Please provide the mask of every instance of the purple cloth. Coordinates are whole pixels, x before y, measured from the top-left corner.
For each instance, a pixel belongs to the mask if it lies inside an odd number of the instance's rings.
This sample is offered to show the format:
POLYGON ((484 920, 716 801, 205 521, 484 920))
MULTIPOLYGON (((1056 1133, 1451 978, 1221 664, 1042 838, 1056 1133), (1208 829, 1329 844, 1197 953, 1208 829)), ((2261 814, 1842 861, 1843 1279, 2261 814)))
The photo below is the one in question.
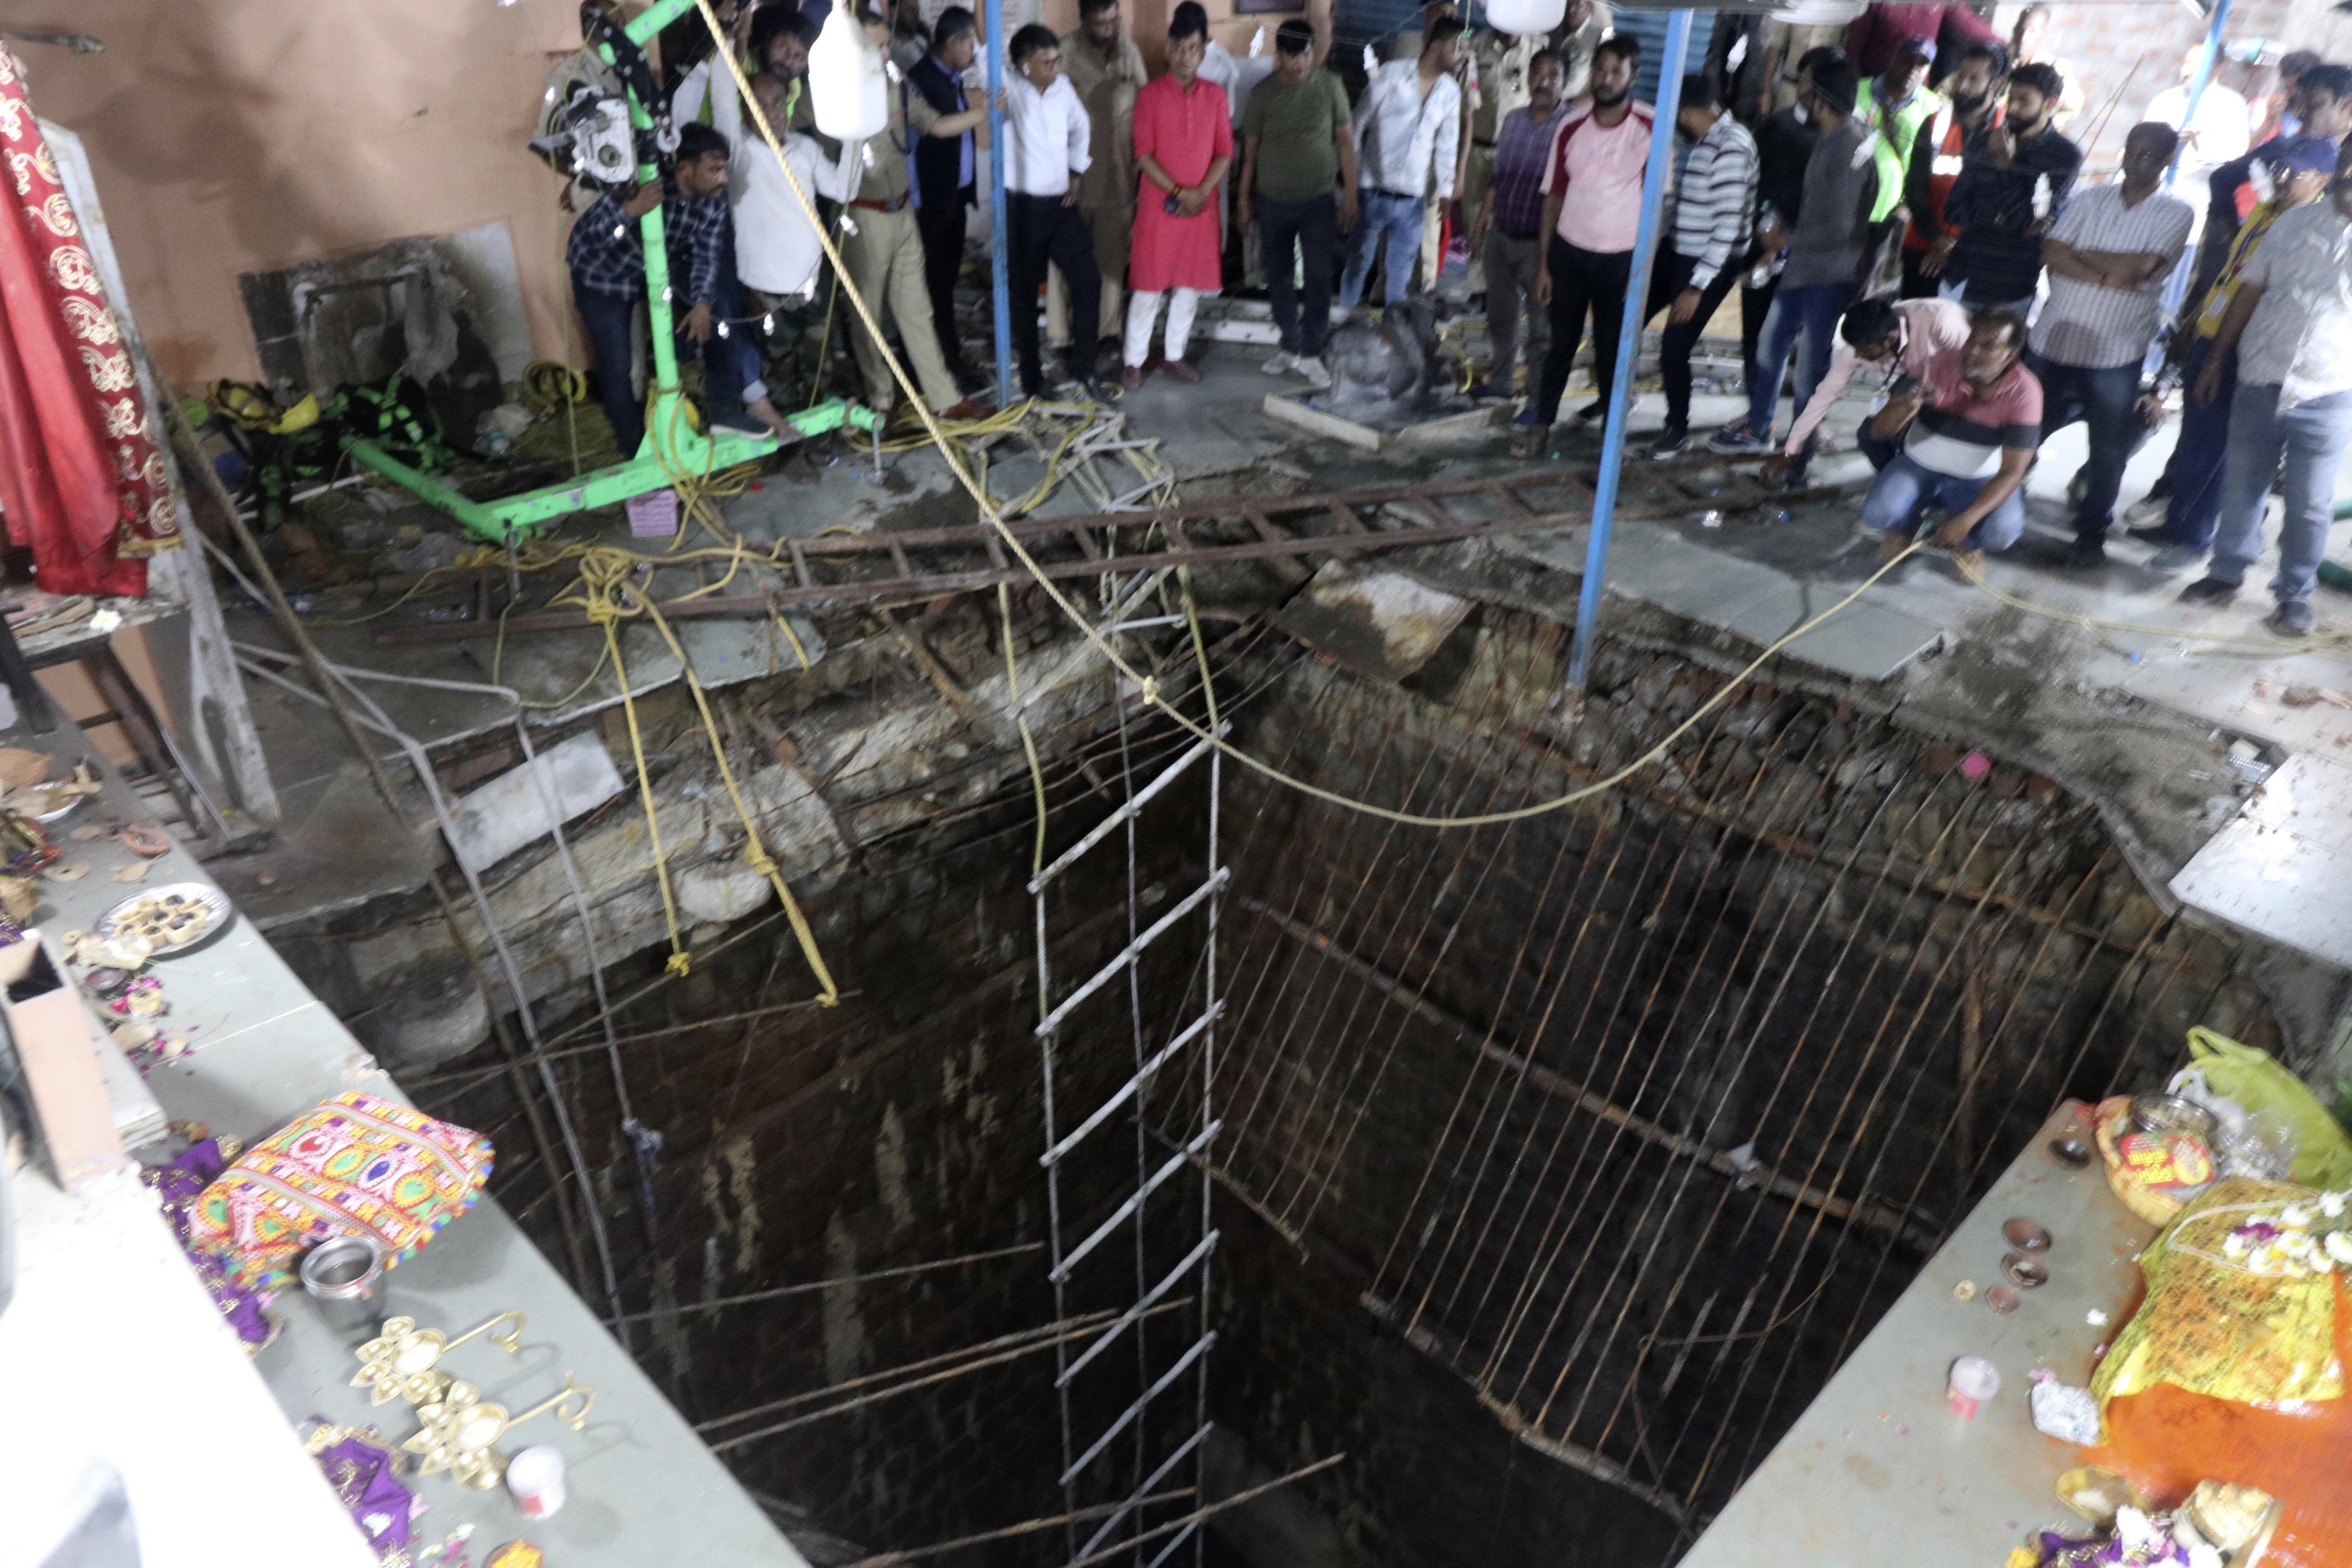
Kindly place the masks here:
POLYGON ((395 1475, 393 1454, 355 1436, 329 1446, 316 1456, 319 1465, 382 1563, 405 1562, 412 1539, 412 1516, 416 1498, 395 1475))
POLYGON ((160 1206, 198 1279, 215 1305, 252 1354, 273 1340, 279 1324, 265 1310, 270 1300, 269 1292, 238 1287, 215 1255, 190 1246, 188 1214, 206 1187, 226 1169, 230 1161, 215 1139, 206 1139, 168 1163, 142 1167, 142 1181, 158 1196, 160 1206))

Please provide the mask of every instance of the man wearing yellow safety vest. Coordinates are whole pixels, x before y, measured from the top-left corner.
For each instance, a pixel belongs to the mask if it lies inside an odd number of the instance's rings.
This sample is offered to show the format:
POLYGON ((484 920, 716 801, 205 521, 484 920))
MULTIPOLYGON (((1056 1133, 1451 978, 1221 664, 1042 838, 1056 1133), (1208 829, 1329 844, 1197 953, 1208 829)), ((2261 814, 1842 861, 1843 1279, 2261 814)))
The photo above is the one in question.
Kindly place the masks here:
POLYGON ((1855 116, 1878 135, 1873 153, 1879 172, 1878 193, 1871 217, 1872 223, 1887 226, 1902 208, 1908 161, 1921 127, 1945 105, 1942 98, 1927 88, 1927 78, 1937 50, 1934 39, 1918 35, 1902 41, 1885 71, 1859 84, 1855 116))

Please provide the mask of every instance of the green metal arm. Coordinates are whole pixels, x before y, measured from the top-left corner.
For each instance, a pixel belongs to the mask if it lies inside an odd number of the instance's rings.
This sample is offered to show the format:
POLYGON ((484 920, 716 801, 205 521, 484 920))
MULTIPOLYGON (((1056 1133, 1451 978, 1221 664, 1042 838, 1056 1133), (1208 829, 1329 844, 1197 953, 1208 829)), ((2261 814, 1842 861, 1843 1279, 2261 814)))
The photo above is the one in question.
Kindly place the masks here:
MULTIPOLYGON (((662 207, 657 205, 639 220, 646 264, 654 385, 645 443, 622 462, 583 474, 566 483, 490 502, 473 500, 363 440, 348 437, 343 445, 352 458, 453 516, 475 536, 503 548, 516 535, 536 534, 549 521, 570 513, 608 506, 673 485, 681 477, 704 475, 770 455, 779 448, 777 437, 719 428, 698 434, 688 416, 679 377, 662 207)), ((846 426, 870 431, 880 428, 880 417, 862 406, 834 399, 785 418, 805 438, 846 426)), ((696 5, 696 0, 659 0, 624 27, 625 36, 640 46, 696 5)), ((647 108, 626 88, 632 127, 649 131, 655 124, 647 108)), ((641 163, 640 180, 659 178, 656 165, 641 163)), ((614 63, 609 44, 599 48, 607 64, 614 63)))

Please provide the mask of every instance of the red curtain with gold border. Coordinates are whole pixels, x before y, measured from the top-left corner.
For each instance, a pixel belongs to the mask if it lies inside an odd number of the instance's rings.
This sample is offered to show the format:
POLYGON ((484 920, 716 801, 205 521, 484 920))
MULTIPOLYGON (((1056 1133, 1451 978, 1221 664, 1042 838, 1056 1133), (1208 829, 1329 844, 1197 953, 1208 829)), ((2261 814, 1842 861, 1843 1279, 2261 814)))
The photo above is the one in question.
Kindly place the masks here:
POLYGON ((179 545, 177 518, 131 358, 29 101, 21 64, 0 48, 0 153, 16 201, 0 213, 0 500, 10 542, 33 549, 40 588, 58 594, 142 595, 147 583, 143 557, 179 545))

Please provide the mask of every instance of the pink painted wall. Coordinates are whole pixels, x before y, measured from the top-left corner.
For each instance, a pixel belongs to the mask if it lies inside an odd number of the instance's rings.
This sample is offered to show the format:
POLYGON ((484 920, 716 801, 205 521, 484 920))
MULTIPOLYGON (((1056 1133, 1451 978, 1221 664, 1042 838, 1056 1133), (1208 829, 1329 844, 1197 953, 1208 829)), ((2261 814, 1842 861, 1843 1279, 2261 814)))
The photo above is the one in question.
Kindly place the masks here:
POLYGON ((573 0, 0 0, 0 22, 88 32, 105 41, 105 53, 79 58, 50 46, 18 45, 39 111, 85 137, 136 316, 167 377, 183 388, 219 376, 257 377, 259 368, 236 281, 238 273, 363 250, 404 236, 450 233, 495 220, 509 226, 537 353, 560 355, 565 340, 554 178, 525 151, 550 66, 578 41, 573 0))

